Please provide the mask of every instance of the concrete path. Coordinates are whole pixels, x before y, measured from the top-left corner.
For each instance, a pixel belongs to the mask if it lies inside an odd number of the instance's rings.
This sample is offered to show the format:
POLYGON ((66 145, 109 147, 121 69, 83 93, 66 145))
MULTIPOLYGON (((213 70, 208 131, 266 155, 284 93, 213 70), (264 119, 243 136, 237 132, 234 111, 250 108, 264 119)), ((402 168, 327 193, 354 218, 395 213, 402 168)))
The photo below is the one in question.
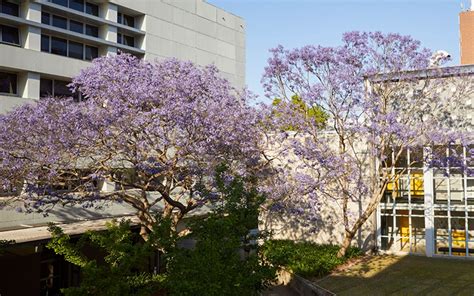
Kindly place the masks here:
POLYGON ((287 286, 281 285, 271 288, 270 290, 263 293, 263 296, 299 296, 299 294, 297 293, 289 287, 287 286))

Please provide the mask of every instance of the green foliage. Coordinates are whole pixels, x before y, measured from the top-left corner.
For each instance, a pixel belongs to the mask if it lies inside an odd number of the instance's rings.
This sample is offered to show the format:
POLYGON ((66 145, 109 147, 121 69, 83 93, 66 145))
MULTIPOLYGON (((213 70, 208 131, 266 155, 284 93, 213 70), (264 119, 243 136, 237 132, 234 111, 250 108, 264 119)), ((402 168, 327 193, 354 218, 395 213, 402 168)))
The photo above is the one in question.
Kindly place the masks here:
POLYGON ((129 221, 123 220, 119 222, 115 221, 107 225, 107 231, 101 232, 86 232, 76 243, 72 242, 70 237, 58 227, 53 225, 48 226, 53 238, 46 246, 58 254, 63 255, 66 261, 81 267, 82 277, 81 286, 67 288, 62 291, 66 296, 87 295, 149 295, 159 290, 164 279, 161 275, 155 275, 142 267, 147 266, 147 260, 155 249, 151 242, 143 242, 138 235, 131 231, 129 221), (83 251, 89 247, 95 247, 104 253, 103 262, 97 258, 89 258, 83 251))
POLYGON ((12 245, 16 243, 15 242, 14 240, 0 240, 0 255, 4 253, 7 248, 12 245))
POLYGON ((356 248, 350 248, 347 252, 345 257, 338 258, 337 253, 340 247, 333 245, 320 245, 308 242, 296 242, 289 240, 269 240, 264 245, 264 255, 274 265, 287 268, 293 272, 302 276, 311 277, 320 277, 326 275, 331 272, 334 268, 343 263, 348 259, 354 257, 361 255, 360 249, 356 248))
POLYGON ((222 194, 224 202, 205 218, 195 219, 188 224, 192 233, 183 239, 191 238, 196 240, 196 244, 193 250, 183 249, 175 249, 170 255, 168 282, 168 289, 171 295, 204 295, 209 296, 216 295, 258 295, 259 291, 265 288, 275 276, 275 269, 263 260, 260 248, 255 242, 265 238, 265 234, 250 235, 250 230, 258 227, 258 211, 264 197, 258 193, 254 187, 247 188, 245 181, 239 178, 230 179, 224 175, 226 170, 224 166, 217 170, 218 191, 222 194))
MULTIPOLYGON (((314 121, 318 127, 323 128, 326 126, 329 116, 319 105, 308 106, 301 97, 297 95, 292 95, 290 104, 303 116, 306 116, 310 120, 314 120, 314 121)), ((278 98, 275 98, 272 103, 275 107, 282 103, 282 99, 278 98)), ((292 131, 296 128, 289 126, 291 127, 286 127, 283 129, 292 131)), ((280 116, 277 113, 276 116, 280 116)))

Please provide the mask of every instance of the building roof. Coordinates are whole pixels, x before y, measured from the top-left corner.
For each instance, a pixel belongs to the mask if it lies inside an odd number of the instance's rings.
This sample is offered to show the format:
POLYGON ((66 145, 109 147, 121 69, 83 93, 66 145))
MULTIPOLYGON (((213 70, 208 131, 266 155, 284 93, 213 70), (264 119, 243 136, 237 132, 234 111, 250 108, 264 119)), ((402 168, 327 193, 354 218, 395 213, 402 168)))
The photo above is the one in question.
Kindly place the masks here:
POLYGON ((442 78, 455 76, 468 75, 474 75, 474 64, 471 65, 461 65, 445 67, 428 68, 424 69, 396 72, 386 73, 382 73, 371 75, 364 76, 371 82, 394 81, 405 80, 435 78, 442 78))

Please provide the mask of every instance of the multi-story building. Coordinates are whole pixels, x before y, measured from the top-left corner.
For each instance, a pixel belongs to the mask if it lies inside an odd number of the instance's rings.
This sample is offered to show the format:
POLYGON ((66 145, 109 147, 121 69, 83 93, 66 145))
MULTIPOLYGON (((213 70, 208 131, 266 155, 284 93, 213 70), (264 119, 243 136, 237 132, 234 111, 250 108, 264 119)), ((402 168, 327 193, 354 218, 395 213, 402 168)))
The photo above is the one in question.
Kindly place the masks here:
POLYGON ((96 57, 120 51, 130 53, 146 60, 152 60, 173 57, 185 60, 190 60, 200 65, 215 64, 226 78, 239 88, 245 85, 245 27, 243 19, 216 7, 202 0, 114 0, 108 1, 86 0, 0 0, 0 112, 8 110, 14 106, 37 99, 46 94, 61 95, 69 94, 66 84, 96 57))
MULTIPOLYGON (((214 6, 203 0, 0 0, 0 113, 6 112, 16 106, 37 100, 46 95, 62 96, 72 95, 66 86, 80 70, 90 66, 93 59, 100 56, 125 52, 147 60, 159 60, 170 57, 191 61, 199 65, 214 64, 235 87, 240 88, 245 85, 245 25, 243 19, 214 6)), ((0 247, 3 240, 14 240, 16 244, 7 250, 0 258, 0 295, 53 295, 59 288, 77 284, 79 275, 78 270, 43 246, 50 236, 45 226, 49 222, 60 222, 68 234, 79 234, 87 230, 104 229, 105 222, 114 217, 133 217, 135 210, 122 204, 113 204, 101 209, 84 209, 79 206, 54 209, 47 217, 37 213, 27 214, 9 207, 0 209, 0 247)), ((104 183, 102 189, 107 190, 113 185, 104 183)))

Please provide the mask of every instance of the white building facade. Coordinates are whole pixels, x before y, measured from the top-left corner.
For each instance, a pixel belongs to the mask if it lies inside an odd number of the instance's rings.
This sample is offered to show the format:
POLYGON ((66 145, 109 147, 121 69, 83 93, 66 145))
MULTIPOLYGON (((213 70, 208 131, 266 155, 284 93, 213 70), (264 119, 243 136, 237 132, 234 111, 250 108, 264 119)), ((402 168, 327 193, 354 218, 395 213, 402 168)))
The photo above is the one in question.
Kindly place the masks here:
POLYGON ((120 51, 129 53, 146 60, 153 60, 174 57, 184 60, 189 60, 199 65, 215 64, 226 78, 239 88, 245 86, 245 25, 243 19, 216 7, 202 0, 112 0, 108 1, 88 0, 0 0, 0 112, 5 112, 16 106, 49 94, 58 95, 69 95, 66 85, 82 69, 88 67, 94 58, 120 51))

